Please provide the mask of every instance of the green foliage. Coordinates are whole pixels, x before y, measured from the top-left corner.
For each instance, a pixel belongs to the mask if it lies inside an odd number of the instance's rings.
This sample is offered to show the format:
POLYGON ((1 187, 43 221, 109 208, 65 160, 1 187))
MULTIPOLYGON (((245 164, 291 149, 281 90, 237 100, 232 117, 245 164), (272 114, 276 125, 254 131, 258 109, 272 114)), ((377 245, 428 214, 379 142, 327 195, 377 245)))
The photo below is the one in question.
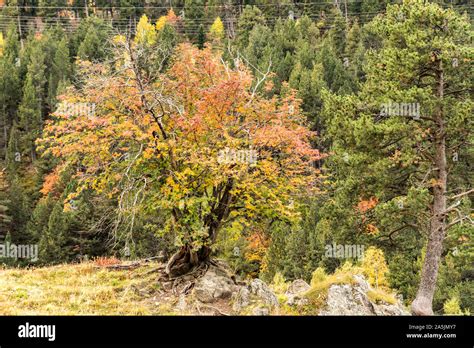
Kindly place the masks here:
POLYGON ((74 57, 76 56, 83 60, 100 61, 106 58, 110 54, 108 42, 111 28, 101 19, 94 17, 88 17, 86 20, 82 21, 73 36, 70 43, 71 47, 71 56, 74 57))

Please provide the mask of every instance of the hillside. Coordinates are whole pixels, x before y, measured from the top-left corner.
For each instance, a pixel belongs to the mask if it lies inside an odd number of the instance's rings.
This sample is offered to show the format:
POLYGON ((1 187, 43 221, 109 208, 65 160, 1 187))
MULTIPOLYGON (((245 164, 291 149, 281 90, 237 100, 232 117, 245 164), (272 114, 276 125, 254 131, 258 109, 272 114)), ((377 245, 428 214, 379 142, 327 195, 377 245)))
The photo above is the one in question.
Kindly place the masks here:
POLYGON ((9 314, 43 313, 58 314, 205 314, 226 315, 327 314, 402 315, 408 306, 413 315, 458 315, 474 313, 474 172, 473 29, 473 7, 468 0, 368 0, 311 2, 296 0, 216 1, 104 0, 7 0, 0 3, 0 249, 2 313, 9 314), (161 264, 143 261, 135 265, 113 265, 120 260, 160 260, 161 264))
POLYGON ((226 264, 218 261, 218 266, 211 265, 193 279, 189 276, 178 278, 172 284, 160 280, 159 271, 164 265, 154 262, 128 262, 118 263, 102 258, 99 262, 86 262, 79 264, 65 264, 49 267, 22 269, 4 269, 0 271, 0 315, 7 315, 319 315, 408 315, 406 308, 386 289, 373 290, 362 275, 355 275, 354 270, 342 269, 329 277, 317 272, 311 286, 300 279, 290 283, 278 277, 269 285, 258 279, 244 281, 236 279, 229 271, 226 264))
POLYGON ((147 273, 157 267, 155 263, 147 263, 134 270, 108 270, 91 262, 71 265, 64 264, 50 267, 23 269, 5 269, 0 271, 0 315, 137 315, 170 314, 161 304, 158 300, 142 295, 146 291, 157 291, 156 282, 156 274, 147 273))

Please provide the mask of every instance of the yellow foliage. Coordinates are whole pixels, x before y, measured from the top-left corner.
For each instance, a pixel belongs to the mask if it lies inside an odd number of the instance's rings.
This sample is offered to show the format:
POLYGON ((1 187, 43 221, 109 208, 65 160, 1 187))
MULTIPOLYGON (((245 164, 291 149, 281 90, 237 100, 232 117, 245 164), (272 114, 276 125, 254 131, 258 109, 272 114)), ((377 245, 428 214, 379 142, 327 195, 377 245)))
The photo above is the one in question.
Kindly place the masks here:
POLYGON ((322 267, 319 267, 312 273, 311 286, 316 285, 324 281, 327 277, 327 275, 322 267))
POLYGON ((136 31, 135 42, 139 44, 149 45, 153 45, 156 41, 157 39, 157 35, 155 26, 150 23, 149 23, 147 15, 143 15, 140 19, 139 23, 138 23, 136 31))
POLYGON ((289 286, 289 285, 283 275, 279 272, 277 272, 274 277, 272 282, 272 286, 271 286, 274 291, 279 294, 283 294, 288 290, 289 286))
POLYGON ((458 296, 453 296, 448 300, 444 303, 443 307, 445 316, 446 315, 470 315, 470 314, 469 310, 463 311, 461 309, 458 296))
POLYGON ((0 56, 2 56, 3 52, 3 50, 5 43, 3 36, 3 35, 0 31, 0 56))
POLYGON ((367 295, 370 300, 375 303, 383 302, 394 305, 397 301, 394 295, 385 291, 381 289, 372 289, 367 292, 367 295))
POLYGON ((113 42, 117 44, 124 44, 126 41, 126 37, 123 35, 115 35, 113 38, 113 42))
POLYGON ((219 40, 223 39, 224 35, 224 26, 220 18, 221 17, 217 17, 211 27, 209 33, 209 37, 213 40, 219 40))
POLYGON ((167 22, 167 17, 165 16, 161 16, 156 23, 156 30, 160 31, 165 26, 167 22))
POLYGON ((364 254, 364 258, 362 264, 362 269, 365 276, 366 276, 369 283, 376 288, 381 287, 388 287, 388 282, 386 277, 389 271, 384 256, 383 251, 374 247, 370 247, 364 254))

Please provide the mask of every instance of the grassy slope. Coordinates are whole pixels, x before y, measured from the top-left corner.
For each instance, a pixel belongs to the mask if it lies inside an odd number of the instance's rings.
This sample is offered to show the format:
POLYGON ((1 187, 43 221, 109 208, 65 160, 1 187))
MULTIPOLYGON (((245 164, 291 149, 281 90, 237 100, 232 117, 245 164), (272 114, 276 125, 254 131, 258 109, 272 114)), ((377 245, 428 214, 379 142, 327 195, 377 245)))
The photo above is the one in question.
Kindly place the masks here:
POLYGON ((157 295, 158 287, 156 280, 158 274, 152 270, 158 265, 150 263, 133 270, 109 270, 96 266, 92 262, 72 265, 61 265, 50 267, 26 269, 0 269, 0 315, 147 315, 173 314, 165 303, 161 303, 157 295))

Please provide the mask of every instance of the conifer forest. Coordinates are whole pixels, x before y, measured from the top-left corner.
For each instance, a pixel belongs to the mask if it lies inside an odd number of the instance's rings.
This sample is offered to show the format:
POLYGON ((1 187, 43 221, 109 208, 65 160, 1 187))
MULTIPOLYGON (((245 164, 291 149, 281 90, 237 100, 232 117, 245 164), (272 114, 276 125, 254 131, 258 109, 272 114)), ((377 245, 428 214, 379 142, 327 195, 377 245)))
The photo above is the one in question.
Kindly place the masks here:
POLYGON ((474 315, 474 124, 473 3, 465 0, 0 0, 0 314, 116 314, 347 315, 474 315), (362 289, 372 308, 355 302, 351 308, 337 305, 343 288, 362 289))

